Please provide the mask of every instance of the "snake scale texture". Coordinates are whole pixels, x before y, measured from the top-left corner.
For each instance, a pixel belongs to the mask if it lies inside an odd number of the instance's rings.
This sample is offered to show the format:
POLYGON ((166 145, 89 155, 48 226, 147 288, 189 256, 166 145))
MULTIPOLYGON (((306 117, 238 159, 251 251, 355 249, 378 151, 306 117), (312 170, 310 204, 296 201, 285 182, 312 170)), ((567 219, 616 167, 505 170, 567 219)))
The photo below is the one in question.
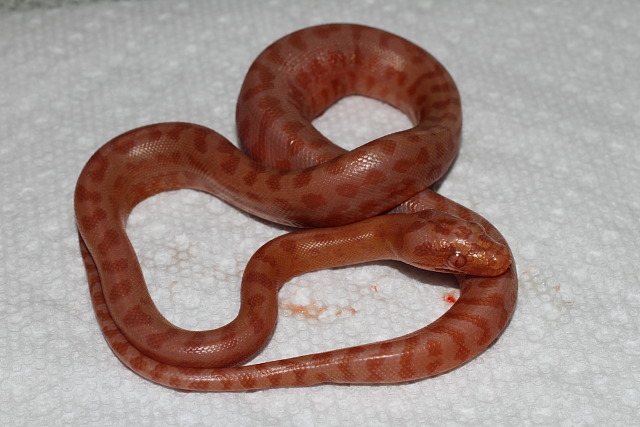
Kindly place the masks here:
POLYGON ((229 391, 306 386, 324 383, 373 384, 405 382, 437 375, 463 364, 485 350, 507 325, 515 306, 517 290, 516 272, 507 243, 494 226, 477 214, 427 189, 445 174, 458 152, 462 123, 461 103, 456 85, 444 67, 428 53, 411 42, 378 29, 352 24, 329 24, 299 30, 275 42, 260 54, 248 71, 237 104, 237 126, 243 152, 213 130, 190 123, 160 123, 128 131, 105 144, 90 159, 80 175, 75 192, 75 208, 82 255, 87 272, 91 297, 100 327, 111 349, 126 366, 147 379, 178 390, 229 391), (281 224, 304 228, 269 241, 252 256, 244 272, 241 288, 241 306, 237 317, 225 326, 210 331, 188 331, 172 325, 160 313, 150 297, 137 257, 126 233, 126 219, 135 205, 156 193, 183 188, 202 190, 254 215, 281 224), (262 349, 271 336, 277 320, 277 292, 291 278, 306 272, 382 259, 398 260, 421 268, 455 274, 460 286, 460 297, 447 312, 431 324, 407 335, 386 341, 253 365, 243 365, 262 349), (342 97, 358 94, 383 101, 406 113, 415 126, 375 140, 349 152, 328 141, 310 122, 342 97))

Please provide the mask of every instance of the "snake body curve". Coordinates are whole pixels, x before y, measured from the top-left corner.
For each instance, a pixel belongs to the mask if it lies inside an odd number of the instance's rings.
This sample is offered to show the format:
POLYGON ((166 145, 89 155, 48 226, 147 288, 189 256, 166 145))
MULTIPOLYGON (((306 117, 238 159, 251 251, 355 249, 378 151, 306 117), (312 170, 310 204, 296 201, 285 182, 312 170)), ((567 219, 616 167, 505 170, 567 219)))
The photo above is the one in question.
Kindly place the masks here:
POLYGON ((358 25, 330 24, 300 30, 277 41, 260 54, 248 72, 240 94, 237 111, 238 132, 246 155, 213 130, 189 123, 162 123, 138 128, 112 139, 93 155, 79 176, 75 194, 75 207, 81 247, 94 308, 104 336, 119 360, 141 376, 170 387, 187 390, 245 390, 333 383, 397 383, 433 376, 461 365, 486 349, 506 326, 516 305, 517 281, 508 246, 498 231, 481 216, 427 189, 447 171, 458 151, 462 120, 460 98, 451 76, 437 60, 413 43, 383 31, 358 25), (250 213, 281 224, 302 227, 329 227, 293 232, 266 243, 250 260, 243 275, 240 312, 232 322, 212 331, 187 331, 170 324, 155 307, 125 229, 128 215, 138 202, 160 192, 182 188, 206 191, 250 213), (416 332, 387 341, 255 365, 239 366, 257 353, 269 339, 277 319, 277 290, 289 279, 304 272, 380 259, 395 259, 430 270, 456 273, 462 291, 459 299, 441 318, 416 332), (405 112, 414 122, 413 128, 385 136, 349 152, 328 141, 310 122, 341 97, 358 94, 385 101, 405 112))

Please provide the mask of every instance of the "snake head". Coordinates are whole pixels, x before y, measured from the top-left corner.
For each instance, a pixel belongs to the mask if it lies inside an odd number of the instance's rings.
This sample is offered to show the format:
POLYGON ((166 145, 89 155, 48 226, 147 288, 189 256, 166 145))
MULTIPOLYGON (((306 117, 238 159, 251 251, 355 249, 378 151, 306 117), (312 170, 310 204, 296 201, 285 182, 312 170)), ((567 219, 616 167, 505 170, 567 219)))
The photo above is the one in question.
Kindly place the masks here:
POLYGON ((432 271, 483 276, 497 276, 505 272, 511 263, 511 256, 509 248, 488 236, 482 226, 476 223, 464 220, 449 214, 433 210, 429 210, 407 215, 408 223, 402 238, 402 250, 398 252, 399 259, 409 264, 432 271))

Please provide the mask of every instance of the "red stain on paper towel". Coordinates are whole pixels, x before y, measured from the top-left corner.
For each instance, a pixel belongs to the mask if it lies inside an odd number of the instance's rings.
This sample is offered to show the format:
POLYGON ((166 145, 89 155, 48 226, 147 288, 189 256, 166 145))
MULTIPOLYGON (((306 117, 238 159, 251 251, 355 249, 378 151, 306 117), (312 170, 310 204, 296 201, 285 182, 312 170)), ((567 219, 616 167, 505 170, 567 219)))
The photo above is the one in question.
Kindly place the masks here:
POLYGON ((457 301, 457 297, 453 294, 449 293, 445 294, 444 293, 443 299, 444 301, 452 304, 456 302, 457 301))

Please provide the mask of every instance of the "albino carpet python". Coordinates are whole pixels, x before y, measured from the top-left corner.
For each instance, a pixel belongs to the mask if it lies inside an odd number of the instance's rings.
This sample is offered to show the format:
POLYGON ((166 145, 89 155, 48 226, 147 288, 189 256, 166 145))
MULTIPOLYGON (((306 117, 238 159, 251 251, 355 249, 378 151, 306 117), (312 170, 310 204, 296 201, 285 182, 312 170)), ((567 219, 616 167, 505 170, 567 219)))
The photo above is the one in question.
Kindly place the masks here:
POLYGON ((132 370, 154 382, 184 390, 245 390, 333 383, 398 383, 434 376, 461 365, 486 349, 506 326, 514 309, 517 291, 516 273, 508 246, 498 231, 483 217, 427 189, 447 171, 458 152, 462 122, 461 105, 457 86, 443 66, 423 49, 399 37, 377 29, 357 25, 331 24, 304 29, 282 38, 263 51, 249 69, 238 99, 237 126, 244 153, 211 129, 188 123, 160 123, 128 131, 107 143, 92 156, 79 177, 75 193, 75 209, 92 301, 102 332, 116 356, 132 370), (241 287, 241 307, 236 318, 225 326, 209 331, 187 331, 170 324, 157 309, 149 295, 136 254, 125 232, 127 217, 137 203, 160 192, 184 188, 203 190, 251 214, 280 224, 312 228, 283 235, 263 245, 246 265, 241 287), (431 324, 405 336, 381 342, 242 367, 268 342, 277 321, 277 291, 288 279, 306 272, 381 259, 399 260, 424 269, 455 273, 460 285, 460 297, 447 312, 431 324), (404 112, 415 123, 413 128, 385 136, 349 152, 333 144, 311 125, 311 121, 339 99, 354 93, 384 101, 404 112))

